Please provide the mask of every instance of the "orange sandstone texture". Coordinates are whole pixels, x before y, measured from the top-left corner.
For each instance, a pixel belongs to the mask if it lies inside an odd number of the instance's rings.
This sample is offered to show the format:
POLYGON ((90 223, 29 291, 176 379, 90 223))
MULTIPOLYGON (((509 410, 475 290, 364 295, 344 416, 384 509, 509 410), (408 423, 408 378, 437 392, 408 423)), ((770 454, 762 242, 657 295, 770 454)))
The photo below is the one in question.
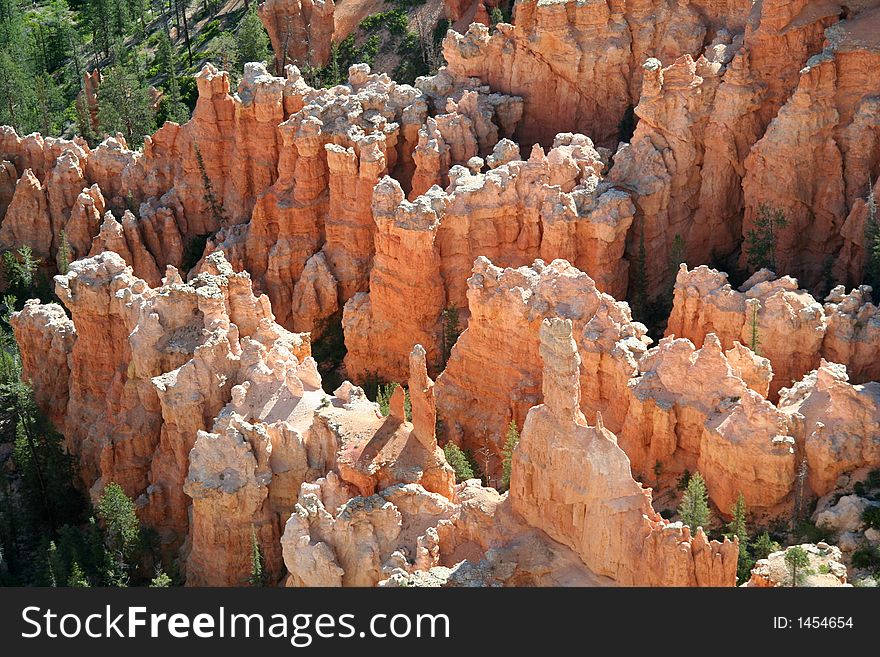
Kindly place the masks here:
POLYGON ((456 343, 446 367, 436 383, 438 413, 448 438, 474 451, 486 448, 492 454, 491 465, 493 474, 499 472, 505 431, 511 420, 521 427, 530 408, 541 401, 541 366, 539 354, 539 328, 543 319, 553 317, 571 318, 583 366, 581 384, 583 409, 593 420, 599 411, 610 428, 618 430, 626 414, 629 401, 628 381, 639 372, 637 363, 649 342, 644 325, 632 321, 628 306, 597 290, 593 279, 561 259, 547 264, 540 260, 527 267, 501 269, 485 258, 478 258, 468 282, 468 293, 470 317, 467 328, 456 343))
POLYGON ((522 266, 540 258, 550 260, 564 257, 595 277, 599 289, 621 297, 625 293, 628 265, 622 256, 634 209, 628 195, 600 180, 606 163, 587 137, 568 133, 558 135, 549 154, 535 146, 528 161, 521 160, 514 144, 503 138, 488 158, 490 170, 472 172, 458 165, 449 169, 450 183, 445 192, 435 186, 411 201, 404 200, 402 187, 393 178, 385 178, 374 188, 373 213, 376 223, 376 257, 370 277, 370 291, 353 297, 345 307, 343 321, 348 351, 346 365, 350 376, 362 377, 372 372, 387 380, 403 380, 409 344, 419 342, 427 349, 429 366, 440 369, 444 308, 455 307, 464 315, 466 307, 466 282, 476 257, 486 257, 503 266, 522 266))
POLYGON ((513 462, 510 497, 514 507, 527 521, 573 549, 595 573, 610 576, 623 585, 733 586, 738 552, 737 543, 708 541, 701 528, 692 538, 689 529, 663 520, 651 507, 651 493, 632 478, 629 461, 613 433, 603 427, 600 415, 592 428, 580 410, 580 361, 570 319, 555 318, 542 321, 540 353, 544 364, 543 385, 544 403, 529 410, 513 462))
POLYGON ((569 130, 588 134, 601 146, 616 147, 619 126, 627 110, 638 102, 641 83, 641 68, 647 57, 657 57, 666 65, 684 53, 699 56, 708 31, 727 25, 733 31, 742 26, 752 3, 733 0, 727 2, 657 3, 646 0, 629 1, 618 6, 555 0, 530 0, 516 4, 514 25, 498 24, 491 35, 488 26, 473 22, 464 34, 453 33, 444 43, 444 54, 450 72, 459 78, 477 77, 499 91, 522 96, 524 100, 524 119, 517 136, 523 144, 549 143, 557 133, 569 130))
POLYGON ((266 0, 258 6, 258 14, 270 38, 272 50, 275 55, 275 70, 280 73, 287 64, 308 65, 318 68, 326 65, 330 57, 334 27, 334 16, 335 4, 333 0, 266 0))
POLYGON ((704 266, 689 270, 682 265, 676 280, 673 307, 666 331, 667 335, 686 338, 700 346, 709 332, 716 334, 726 350, 737 342, 754 347, 770 361, 773 371, 770 393, 775 396, 779 389, 789 385, 817 366, 822 357, 847 366, 854 381, 858 383, 880 379, 880 361, 872 355, 880 344, 880 311, 869 299, 865 288, 858 288, 846 294, 843 286, 834 288, 823 306, 807 292, 798 288, 798 282, 789 276, 778 278, 765 269, 757 273, 735 291, 727 281, 727 275, 704 266))

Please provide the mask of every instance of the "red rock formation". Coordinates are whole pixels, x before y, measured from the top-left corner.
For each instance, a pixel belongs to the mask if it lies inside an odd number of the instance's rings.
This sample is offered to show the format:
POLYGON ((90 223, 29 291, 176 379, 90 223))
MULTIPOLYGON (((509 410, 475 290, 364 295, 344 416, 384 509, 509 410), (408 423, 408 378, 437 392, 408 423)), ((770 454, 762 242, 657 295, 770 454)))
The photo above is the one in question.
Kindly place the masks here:
POLYGON ((791 387, 780 391, 779 409, 791 416, 803 433, 803 451, 807 464, 807 481, 814 494, 820 497, 833 490, 840 475, 865 466, 874 467, 880 462, 880 449, 876 437, 880 431, 880 384, 873 382, 863 385, 850 385, 844 366, 822 361, 819 368, 791 387))
POLYGON ((470 319, 436 385, 437 409, 448 436, 473 451, 488 447, 493 456, 491 465, 493 472, 499 467, 506 428, 512 420, 521 428, 529 408, 541 401, 539 345, 539 326, 545 317, 571 318, 584 366, 582 408, 592 418, 600 411, 611 428, 618 429, 626 413, 628 401, 627 383, 638 372, 636 361, 644 353, 648 340, 644 326, 631 320, 628 306, 598 291, 590 277, 560 259, 547 265, 538 260, 530 267, 503 270, 493 265, 485 258, 478 258, 468 285, 470 319))
POLYGON ((854 382, 862 382, 878 378, 880 374, 876 360, 866 355, 877 348, 879 315, 877 307, 866 300, 866 291, 861 288, 846 295, 842 286, 834 289, 823 307, 790 277, 776 278, 766 270, 758 273, 736 291, 728 284, 726 275, 702 266, 689 271, 684 265, 679 272, 675 288, 674 303, 666 334, 690 339, 695 345, 701 345, 707 333, 715 333, 727 350, 736 340, 747 346, 756 342, 760 354, 770 360, 774 374, 770 389, 772 396, 817 366, 821 357, 848 365, 854 382))
POLYGON ((354 497, 339 505, 330 502, 334 497, 335 478, 329 477, 311 485, 304 485, 296 511, 287 522, 282 540, 285 563, 290 573, 288 586, 373 586, 393 575, 427 569, 437 564, 439 552, 436 525, 454 514, 454 505, 444 497, 427 492, 417 484, 396 485, 368 497, 354 497))
POLYGON ((478 23, 471 24, 466 34, 452 33, 444 43, 444 53, 450 73, 459 78, 478 77, 499 91, 522 96, 525 102, 524 119, 517 136, 526 146, 538 142, 549 143, 557 133, 568 130, 586 133, 602 146, 616 147, 620 123, 627 109, 637 103, 641 84, 641 66, 648 57, 656 57, 666 65, 683 54, 700 55, 708 29, 714 30, 725 24, 734 29, 742 26, 751 4, 734 0, 724 3, 656 3, 645 1, 627 2, 620 6, 530 0, 516 5, 515 25, 499 24, 491 36, 488 28, 478 23))
POLYGON ((450 169, 450 185, 445 193, 435 187, 412 202, 404 201, 401 187, 391 178, 384 179, 375 189, 373 214, 379 230, 376 236, 376 258, 371 275, 369 295, 359 295, 346 304, 344 318, 347 349, 346 365, 350 376, 362 377, 372 372, 387 380, 402 380, 406 372, 405 361, 410 343, 417 342, 426 346, 431 367, 440 366, 443 309, 451 305, 464 310, 467 278, 476 256, 488 257, 504 266, 520 266, 540 257, 545 259, 566 258, 596 277, 599 289, 622 295, 625 290, 628 263, 621 258, 634 207, 626 194, 602 184, 598 177, 604 167, 601 156, 583 135, 561 134, 547 156, 537 147, 528 161, 510 159, 513 155, 505 144, 489 158, 494 168, 486 173, 473 174, 458 165, 450 169))
POLYGON ((58 431, 65 431, 69 391, 70 368, 68 362, 68 356, 76 339, 76 329, 59 304, 42 304, 34 298, 26 302, 21 312, 12 314, 10 322, 21 353, 23 378, 33 389, 36 403, 46 414, 58 431))
POLYGON ((751 511, 759 513, 776 513, 787 500, 795 481, 796 460, 792 432, 786 417, 757 393, 751 390, 723 353, 720 340, 710 333, 699 351, 689 340, 666 338, 644 356, 639 364, 641 374, 630 385, 632 397, 619 435, 620 443, 640 478, 671 486, 681 473, 699 471, 707 482, 710 498, 723 513, 727 513, 742 492, 751 511))
POLYGON ((681 261, 705 262, 716 252, 726 253, 736 244, 738 235, 713 217, 705 217, 700 223, 693 221, 700 204, 705 135, 723 70, 722 64, 701 57, 695 61, 688 55, 684 55, 664 69, 659 60, 651 58, 645 63, 641 98, 635 112, 639 122, 630 144, 621 146, 615 156, 610 178, 616 184, 632 192, 639 213, 633 231, 640 237, 629 241, 633 254, 644 244, 646 253, 647 289, 648 296, 660 296, 671 286, 678 262, 669 262, 675 243, 679 244, 677 256, 681 261))
POLYGON ((13 197, 18 177, 15 167, 11 162, 4 160, 0 164, 0 220, 1 222, 13 197))
MULTIPOLYGON (((827 261, 842 246, 841 231, 856 199, 867 197, 869 185, 880 170, 880 123, 877 118, 877 90, 880 80, 880 8, 870 9, 828 28, 825 32, 825 49, 808 60, 801 72, 796 89, 746 159, 743 189, 746 198, 743 236, 747 235, 764 204, 783 212, 789 224, 780 232, 776 257, 780 270, 796 276, 810 288, 821 282, 827 261)), ((845 271, 849 266, 841 260, 837 271, 845 271)))
POLYGON ((270 38, 273 53, 275 53, 275 69, 279 74, 287 64, 308 65, 319 68, 327 64, 330 58, 334 25, 334 16, 335 4, 333 0, 266 0, 259 5, 258 14, 270 38))
POLYGON ((599 418, 595 427, 589 427, 580 409, 580 359, 572 331, 572 321, 555 318, 542 321, 540 351, 544 364, 543 403, 529 411, 513 458, 510 497, 514 508, 530 524, 545 531, 551 538, 571 547, 591 570, 625 585, 729 586, 735 583, 737 543, 709 541, 700 528, 694 537, 679 524, 671 525, 652 509, 650 493, 632 478, 628 458, 599 418))
POLYGON ((51 259, 52 227, 45 190, 32 170, 28 167, 16 183, 15 192, 8 206, 0 231, 0 245, 6 249, 30 246, 35 256, 45 261, 51 259))
POLYGON ((343 317, 347 353, 345 359, 346 369, 352 377, 362 378, 372 373, 387 381, 403 381, 409 370, 409 352, 412 344, 422 344, 428 353, 428 363, 433 366, 440 361, 440 315, 445 305, 445 293, 442 280, 437 276, 441 264, 436 239, 443 199, 438 193, 421 196, 413 204, 406 201, 400 185, 387 176, 375 187, 373 212, 376 226, 376 257, 370 277, 370 293, 358 293, 346 304, 343 317))
POLYGON ((82 104, 82 107, 87 114, 90 128, 96 133, 100 131, 98 95, 98 88, 103 80, 103 76, 97 67, 91 71, 85 71, 83 74, 83 87, 77 98, 77 102, 82 104))

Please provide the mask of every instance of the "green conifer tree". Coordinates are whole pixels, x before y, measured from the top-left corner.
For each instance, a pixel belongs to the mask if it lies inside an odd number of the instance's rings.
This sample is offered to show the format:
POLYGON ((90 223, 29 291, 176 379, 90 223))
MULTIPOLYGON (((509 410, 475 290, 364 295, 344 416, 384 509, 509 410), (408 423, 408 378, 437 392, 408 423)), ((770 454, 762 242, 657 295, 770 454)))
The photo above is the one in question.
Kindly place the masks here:
POLYGON ((730 536, 736 536, 739 541, 739 550, 737 574, 739 583, 742 583, 748 579, 752 565, 748 548, 749 540, 747 529, 746 520, 747 510, 744 495, 740 493, 731 511, 732 519, 728 526, 728 531, 730 536))
POLYGON ((263 558, 261 552, 257 539, 255 528, 252 525, 252 541, 251 564, 251 574, 249 580, 250 587, 260 587, 265 586, 265 578, 263 558))
POLYGON ((507 429, 506 437, 503 449, 502 470, 501 491, 503 492, 509 489, 512 469, 512 459, 513 453, 520 439, 520 434, 515 422, 512 419, 507 429))
POLYGON ((474 478, 474 471, 464 452, 454 442, 450 441, 443 448, 446 460, 453 469, 455 473, 457 483, 474 478))
POLYGON ((683 495, 678 511, 680 517, 683 523, 689 526, 694 533, 698 527, 707 527, 710 519, 710 512, 708 504, 708 494, 703 477, 699 472, 695 472, 689 479, 687 487, 683 495))
POLYGON ((777 265, 776 254, 779 231, 790 223, 782 211, 765 204, 761 204, 753 226, 747 233, 745 248, 749 266, 755 271, 766 267, 777 274, 777 265))
POLYGON ((768 532, 764 531, 758 536, 752 544, 752 555, 756 561, 762 559, 766 559, 770 554, 779 550, 781 546, 777 542, 773 541, 768 532))
POLYGON ((270 56, 268 36, 256 11, 256 5, 253 5, 247 12, 242 20, 236 33, 237 43, 237 52, 239 68, 241 71, 247 62, 266 62, 270 56))
POLYGON ((789 570, 791 587, 797 586, 802 580, 806 572, 804 572, 809 565, 809 558, 805 550, 800 545, 787 548, 784 559, 785 563, 789 570))
POLYGON ((104 75, 99 90, 99 122, 103 130, 112 135, 118 132, 122 133, 130 147, 134 148, 142 144, 145 135, 150 134, 156 125, 148 85, 141 79, 139 71, 134 63, 135 57, 116 62, 104 75))
POLYGON ((111 482, 106 486, 98 504, 97 513, 102 523, 105 545, 107 552, 107 579, 115 586, 126 586, 129 580, 129 572, 141 540, 140 528, 133 502, 118 484, 111 482))

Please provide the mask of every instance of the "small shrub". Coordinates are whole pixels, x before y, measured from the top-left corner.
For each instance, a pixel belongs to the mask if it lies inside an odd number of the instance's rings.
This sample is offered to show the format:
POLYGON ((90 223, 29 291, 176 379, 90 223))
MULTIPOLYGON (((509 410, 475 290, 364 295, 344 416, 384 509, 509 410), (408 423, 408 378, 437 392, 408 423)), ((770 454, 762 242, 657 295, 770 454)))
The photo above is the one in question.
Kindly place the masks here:
POLYGON ((507 430, 505 443, 503 448, 502 475, 501 488, 502 492, 509 489, 512 466, 512 459, 513 453, 520 439, 520 434, 515 421, 511 420, 507 430))
POLYGON ((862 515, 862 520, 871 528, 880 530, 880 506, 871 506, 866 508, 862 515))
POLYGON ((456 481, 458 483, 475 477, 475 473, 464 452, 455 443, 450 441, 446 445, 443 449, 446 460, 453 469, 455 473, 456 481))
POLYGON ((852 556, 852 565, 857 568, 867 569, 875 571, 880 570, 880 548, 876 547, 869 547, 856 550, 852 556))

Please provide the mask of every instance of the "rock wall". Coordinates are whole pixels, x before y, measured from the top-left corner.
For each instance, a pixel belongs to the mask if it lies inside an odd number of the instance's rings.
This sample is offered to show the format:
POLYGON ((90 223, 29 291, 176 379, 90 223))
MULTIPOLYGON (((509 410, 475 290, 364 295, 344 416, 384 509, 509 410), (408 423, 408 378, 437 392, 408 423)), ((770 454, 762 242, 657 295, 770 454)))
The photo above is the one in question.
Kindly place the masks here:
POLYGON ((492 454, 492 473, 499 471, 505 431, 512 420, 521 428, 530 407, 541 402, 541 363, 539 355, 539 328, 543 319, 553 317, 571 318, 583 365, 581 406, 591 419, 600 412, 608 426, 617 430, 627 411, 629 379, 638 373, 637 362, 649 342, 644 325, 632 321, 628 306, 597 290, 593 279, 561 259, 547 264, 540 260, 528 267, 501 269, 485 258, 478 258, 468 282, 469 318, 468 326, 456 343, 446 367, 437 380, 437 408, 448 438, 474 451, 487 447, 492 454))
POLYGON ((760 271, 735 291, 727 281, 727 275, 704 266, 689 270, 682 265, 676 280, 673 307, 666 331, 666 335, 686 338, 700 346, 709 332, 716 334, 726 350, 736 342, 756 347, 759 353, 770 360, 773 370, 770 394, 774 397, 781 388, 792 384, 818 365, 822 357, 847 366, 854 381, 859 383, 880 378, 880 364, 867 353, 875 351, 880 334, 880 317, 877 306, 870 302, 866 288, 860 287, 846 295, 844 286, 837 286, 828 296, 824 307, 807 292, 798 288, 798 281, 788 276, 777 278, 767 270, 760 271))
POLYGON ((550 260, 563 257, 592 275, 599 289, 621 297, 626 290, 628 263, 622 256, 634 209, 628 195, 600 181, 605 166, 601 155, 583 135, 560 134, 547 155, 537 146, 527 161, 521 160, 513 143, 503 139, 488 158, 490 170, 471 172, 457 165, 450 169, 450 184, 445 192, 434 186, 411 202, 404 199, 401 186, 391 178, 384 178, 374 191, 373 212, 377 226, 375 264, 370 276, 369 293, 356 296, 345 307, 346 368, 351 376, 360 377, 373 373, 386 380, 403 380, 409 346, 417 342, 427 347, 430 367, 442 370, 443 310, 453 306, 461 316, 467 312, 466 282, 476 257, 487 257, 501 266, 521 267, 539 258, 550 260))
POLYGON ((333 0, 266 0, 258 6, 258 14, 269 36, 274 57, 275 70, 280 73, 287 64, 308 65, 317 68, 325 66, 330 58, 334 28, 334 16, 335 4, 333 0))
POLYGON ((651 494, 632 478, 628 459, 613 434, 602 426, 601 415, 591 428, 580 410, 580 361, 570 319, 551 318, 541 322, 540 350, 543 363, 543 404, 529 410, 513 460, 510 498, 514 508, 530 524, 540 528, 554 539, 571 547, 594 572, 611 577, 623 585, 733 586, 738 552, 737 543, 709 541, 700 528, 692 538, 689 529, 663 520, 651 507, 651 494))
POLYGON ((708 35, 727 24, 731 32, 740 31, 752 4, 735 0, 727 2, 659 3, 643 0, 635 0, 609 5, 601 3, 554 2, 547 0, 529 0, 516 4, 515 25, 498 24, 493 33, 482 23, 472 23, 464 34, 452 33, 444 43, 444 54, 450 73, 461 78, 478 77, 494 89, 524 97, 524 119, 517 134, 519 142, 529 147, 536 142, 549 144, 557 133, 571 131, 587 134, 599 145, 613 148, 617 145, 621 123, 628 109, 637 104, 642 80, 642 63, 654 56, 666 65, 685 53, 696 57, 703 49, 708 35))
MULTIPOLYGON (((763 136, 754 146, 744 164, 743 190, 746 198, 743 235, 747 236, 764 204, 784 212, 788 224, 780 233, 777 251, 779 269, 798 277, 808 288, 820 284, 836 253, 841 250, 843 225, 856 200, 867 198, 870 184, 880 172, 880 123, 876 91, 880 82, 880 8, 866 10, 826 29, 823 49, 814 54, 800 71, 797 86, 763 136)), ((851 267, 844 252, 836 264, 837 275, 845 275, 851 267)), ((862 280, 860 276, 843 280, 852 285, 862 280)))

